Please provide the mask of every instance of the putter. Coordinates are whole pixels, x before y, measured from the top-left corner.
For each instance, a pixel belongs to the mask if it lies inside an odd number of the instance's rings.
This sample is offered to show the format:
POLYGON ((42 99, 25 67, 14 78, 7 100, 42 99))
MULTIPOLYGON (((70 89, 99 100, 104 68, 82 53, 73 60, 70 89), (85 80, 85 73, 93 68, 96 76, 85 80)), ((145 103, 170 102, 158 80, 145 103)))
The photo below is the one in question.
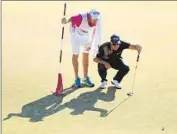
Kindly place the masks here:
POLYGON ((107 112, 107 113, 102 116, 102 117, 106 117, 107 116, 111 113, 116 109, 119 107, 120 107, 120 105, 127 101, 130 97, 129 95, 128 97, 127 97, 113 108, 107 112))
POLYGON ((129 97, 126 98, 113 108, 105 114, 102 116, 105 117, 107 116, 120 106, 120 105, 126 101, 132 96, 134 92, 133 93, 134 89, 134 85, 135 79, 136 74, 137 64, 139 60, 139 54, 138 54, 136 62, 136 64, 134 76, 132 87, 132 92, 127 93, 127 96, 129 97))
POLYGON ((134 93, 134 86, 136 73, 138 61, 139 61, 139 54, 138 54, 136 62, 136 64, 134 76, 132 86, 132 92, 127 93, 128 96, 132 96, 134 93))

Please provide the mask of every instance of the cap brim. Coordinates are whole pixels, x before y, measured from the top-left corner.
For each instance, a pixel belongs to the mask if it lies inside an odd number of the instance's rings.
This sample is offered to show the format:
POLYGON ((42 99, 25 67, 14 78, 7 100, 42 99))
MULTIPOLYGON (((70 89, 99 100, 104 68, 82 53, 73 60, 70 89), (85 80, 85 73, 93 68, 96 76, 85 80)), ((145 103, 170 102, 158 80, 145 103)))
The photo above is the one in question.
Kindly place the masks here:
POLYGON ((121 44, 121 43, 120 39, 117 43, 117 44, 121 44))
POLYGON ((121 42, 120 40, 114 43, 114 44, 118 45, 122 43, 121 42))

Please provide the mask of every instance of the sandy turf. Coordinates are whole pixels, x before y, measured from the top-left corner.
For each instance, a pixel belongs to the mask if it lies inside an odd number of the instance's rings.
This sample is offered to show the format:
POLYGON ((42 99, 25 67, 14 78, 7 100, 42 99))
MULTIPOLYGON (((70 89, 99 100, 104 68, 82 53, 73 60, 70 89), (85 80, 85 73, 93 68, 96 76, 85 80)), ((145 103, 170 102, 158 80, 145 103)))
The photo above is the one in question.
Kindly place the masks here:
MULTIPOLYGON (((119 34, 122 39, 129 42, 141 44, 143 48, 138 66, 135 84, 135 93, 132 97, 127 98, 126 93, 131 90, 137 52, 128 50, 123 53, 123 57, 128 63, 131 69, 129 73, 122 82, 123 90, 114 90, 109 82, 108 89, 101 90, 97 90, 100 80, 98 76, 96 64, 90 59, 90 76, 97 86, 93 88, 83 88, 76 90, 71 90, 70 86, 73 84, 74 78, 71 61, 71 49, 69 33, 69 26, 66 26, 66 31, 64 37, 62 69, 64 85, 64 88, 68 91, 64 97, 54 97, 50 92, 55 90, 57 81, 61 28, 60 20, 63 13, 63 2, 24 2, 2 2, 2 85, 2 118, 7 120, 2 121, 2 134, 100 134, 177 134, 177 44, 176 40, 177 36, 177 2, 79 2, 67 2, 67 17, 78 13, 87 11, 93 8, 97 8, 102 14, 103 21, 104 41, 109 40, 110 35, 114 33, 119 34), (117 106, 117 108, 106 117, 100 117, 109 111, 117 106), (164 131, 160 130, 164 127, 164 131)), ((108 79, 111 80, 115 73, 115 70, 108 70, 108 79)), ((80 75, 82 78, 82 67, 80 63, 80 75)))

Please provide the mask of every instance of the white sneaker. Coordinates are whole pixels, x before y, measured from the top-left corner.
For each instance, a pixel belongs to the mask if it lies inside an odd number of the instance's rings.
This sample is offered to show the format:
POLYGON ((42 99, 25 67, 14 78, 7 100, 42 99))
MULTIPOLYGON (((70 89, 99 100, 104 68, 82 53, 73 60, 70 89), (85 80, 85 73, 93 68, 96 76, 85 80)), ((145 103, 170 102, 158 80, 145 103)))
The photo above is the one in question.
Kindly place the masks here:
POLYGON ((100 88, 104 89, 104 87, 105 89, 107 85, 107 81, 102 81, 104 82, 101 82, 100 88))
POLYGON ((122 88, 120 84, 117 80, 114 80, 110 82, 114 85, 115 85, 116 88, 121 89, 122 88))

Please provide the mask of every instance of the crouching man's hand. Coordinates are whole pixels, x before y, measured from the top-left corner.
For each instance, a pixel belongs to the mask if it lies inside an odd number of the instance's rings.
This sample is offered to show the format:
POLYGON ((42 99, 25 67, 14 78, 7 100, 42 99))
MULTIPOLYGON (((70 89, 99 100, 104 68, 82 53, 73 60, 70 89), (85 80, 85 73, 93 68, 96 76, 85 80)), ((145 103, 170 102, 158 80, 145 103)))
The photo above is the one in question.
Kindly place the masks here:
POLYGON ((140 54, 142 50, 142 46, 138 45, 136 45, 136 49, 138 52, 140 54))
POLYGON ((105 62, 104 65, 106 69, 112 68, 111 67, 111 65, 109 63, 105 62))

